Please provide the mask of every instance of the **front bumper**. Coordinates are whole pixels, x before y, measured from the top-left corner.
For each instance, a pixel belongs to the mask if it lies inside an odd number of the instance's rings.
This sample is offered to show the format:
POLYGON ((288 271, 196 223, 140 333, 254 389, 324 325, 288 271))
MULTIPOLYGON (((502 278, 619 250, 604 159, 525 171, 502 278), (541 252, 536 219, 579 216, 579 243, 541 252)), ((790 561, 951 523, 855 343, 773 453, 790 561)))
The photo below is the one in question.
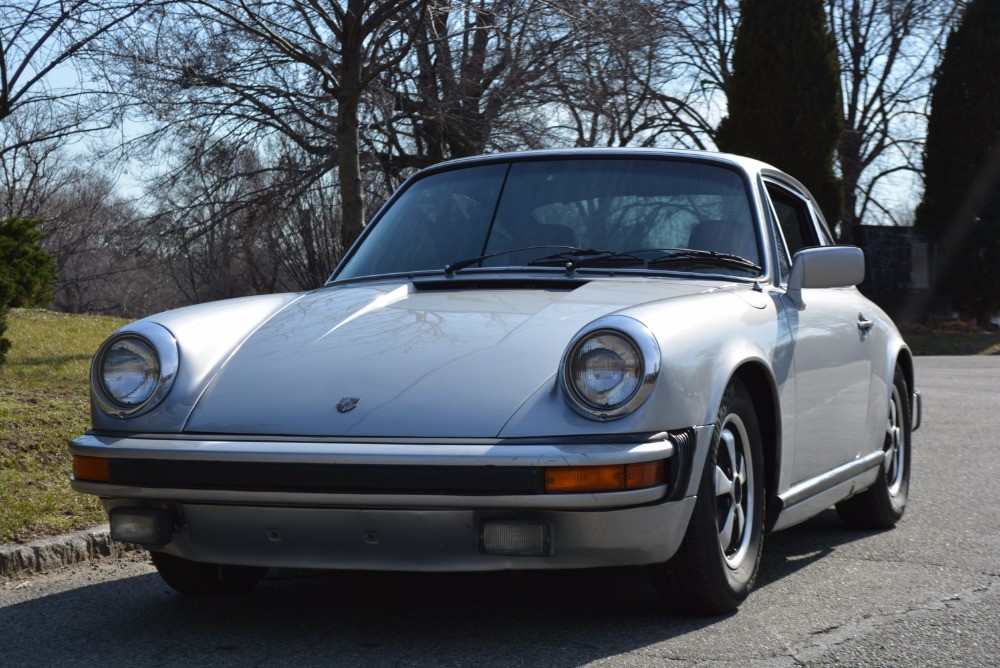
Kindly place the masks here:
MULTIPOLYGON (((519 569, 549 569, 648 564, 668 560, 679 546, 694 504, 693 496, 679 501, 605 511, 499 511, 468 509, 416 509, 264 507, 197 504, 167 504, 176 520, 173 538, 166 546, 151 548, 195 561, 237 565, 304 568, 418 571, 477 571, 519 569), (479 537, 484 521, 540 522, 547 525, 553 546, 549 556, 510 556, 483 553, 479 537)), ((132 505, 131 500, 104 500, 107 508, 132 505)))
POLYGON ((710 433, 711 427, 641 439, 516 443, 493 441, 433 442, 337 442, 304 439, 288 440, 201 438, 174 436, 87 434, 71 441, 71 454, 109 459, 110 482, 73 480, 74 490, 100 496, 106 509, 147 507, 167 509, 171 522, 169 542, 147 547, 195 561, 240 565, 418 571, 540 569, 646 564, 664 561, 674 554, 682 539, 696 499, 689 494, 691 459, 710 433), (543 467, 639 463, 658 460, 668 462, 666 484, 635 490, 580 494, 541 494, 531 487, 543 467), (506 521, 543 524, 552 543, 545 556, 513 556, 484 553, 482 535, 486 522, 506 521))

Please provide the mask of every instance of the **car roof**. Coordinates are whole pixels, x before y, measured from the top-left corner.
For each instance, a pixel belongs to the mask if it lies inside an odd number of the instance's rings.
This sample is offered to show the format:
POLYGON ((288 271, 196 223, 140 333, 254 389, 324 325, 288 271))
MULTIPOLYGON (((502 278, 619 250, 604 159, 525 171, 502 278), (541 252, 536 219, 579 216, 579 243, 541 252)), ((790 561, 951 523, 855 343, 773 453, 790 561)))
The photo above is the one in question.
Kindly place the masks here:
POLYGON ((454 167, 486 162, 516 161, 551 158, 646 157, 683 158, 716 162, 738 166, 753 174, 766 170, 781 172, 772 166, 759 160, 738 155, 704 150, 626 147, 616 148, 580 148, 567 148, 505 152, 453 159, 436 164, 423 171, 435 171, 454 167))
POLYGON ((444 161, 423 169, 412 175, 410 179, 418 179, 430 174, 451 169, 479 164, 546 159, 560 159, 614 157, 631 157, 648 158, 655 157, 688 159, 739 167, 753 178, 759 175, 778 179, 800 190, 803 195, 815 201, 807 188, 794 177, 767 163, 756 159, 734 154, 705 150, 632 147, 603 147, 599 148, 583 147, 569 147, 556 149, 530 150, 485 154, 444 161))

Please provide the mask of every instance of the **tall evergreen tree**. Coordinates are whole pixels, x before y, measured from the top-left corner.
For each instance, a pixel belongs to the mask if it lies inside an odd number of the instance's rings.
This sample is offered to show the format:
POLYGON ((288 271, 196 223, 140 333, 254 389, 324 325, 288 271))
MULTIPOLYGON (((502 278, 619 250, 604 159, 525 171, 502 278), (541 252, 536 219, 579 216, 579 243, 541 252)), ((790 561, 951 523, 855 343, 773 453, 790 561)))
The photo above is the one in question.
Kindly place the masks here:
POLYGON ((916 226, 936 242, 936 283, 940 292, 953 298, 954 305, 965 315, 974 317, 981 326, 988 324, 993 313, 1000 309, 1000 64, 1000 3, 996 0, 972 0, 967 6, 959 25, 948 39, 934 89, 925 152, 925 193, 916 215, 916 226))
POLYGON ((839 220, 842 207, 842 194, 833 170, 834 157, 842 122, 839 70, 835 43, 827 28, 823 0, 742 0, 740 4, 741 17, 732 60, 732 76, 728 96, 728 117, 721 122, 717 130, 716 144, 720 150, 760 159, 796 177, 813 193, 831 226, 839 220))

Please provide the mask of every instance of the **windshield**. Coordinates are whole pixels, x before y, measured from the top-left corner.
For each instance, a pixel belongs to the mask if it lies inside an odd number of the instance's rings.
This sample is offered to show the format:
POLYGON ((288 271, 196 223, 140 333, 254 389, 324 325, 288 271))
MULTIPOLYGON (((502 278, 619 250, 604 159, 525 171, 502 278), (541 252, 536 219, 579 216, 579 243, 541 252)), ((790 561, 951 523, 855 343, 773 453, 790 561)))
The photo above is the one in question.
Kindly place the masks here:
POLYGON ((578 249, 597 253, 586 262, 586 267, 605 266, 681 270, 688 269, 748 277, 759 273, 761 259, 746 183, 737 171, 716 165, 681 160, 605 159, 546 160, 479 165, 438 173, 415 181, 375 223, 368 236, 337 274, 337 279, 431 270, 444 271, 446 266, 520 267, 544 265, 545 259, 578 249), (714 254, 739 257, 748 263, 711 261, 714 254), (676 253, 681 248, 713 253, 676 253), (671 262, 656 263, 669 253, 671 262))

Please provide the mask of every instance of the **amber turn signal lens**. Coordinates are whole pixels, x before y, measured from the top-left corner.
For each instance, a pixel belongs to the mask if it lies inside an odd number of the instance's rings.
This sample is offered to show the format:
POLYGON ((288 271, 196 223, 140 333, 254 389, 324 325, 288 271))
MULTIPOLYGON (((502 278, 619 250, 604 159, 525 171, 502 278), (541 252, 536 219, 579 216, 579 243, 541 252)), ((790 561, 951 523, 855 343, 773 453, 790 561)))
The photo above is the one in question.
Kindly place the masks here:
POLYGON ((110 482, 109 463, 109 458, 73 455, 73 476, 75 480, 83 481, 106 482, 110 482))
POLYGON ((626 489, 636 489, 650 487, 664 483, 664 463, 662 459, 650 462, 646 462, 637 464, 631 464, 626 467, 626 489))
POLYGON ((613 465, 609 466, 569 467, 548 468, 545 472, 546 491, 550 493, 577 493, 611 491, 624 489, 624 479, 625 469, 624 465, 613 465))
POLYGON ((584 493, 618 491, 628 489, 637 489, 655 486, 664 483, 664 465, 662 460, 627 465, 613 465, 582 467, 559 467, 545 469, 545 488, 547 493, 584 493))

